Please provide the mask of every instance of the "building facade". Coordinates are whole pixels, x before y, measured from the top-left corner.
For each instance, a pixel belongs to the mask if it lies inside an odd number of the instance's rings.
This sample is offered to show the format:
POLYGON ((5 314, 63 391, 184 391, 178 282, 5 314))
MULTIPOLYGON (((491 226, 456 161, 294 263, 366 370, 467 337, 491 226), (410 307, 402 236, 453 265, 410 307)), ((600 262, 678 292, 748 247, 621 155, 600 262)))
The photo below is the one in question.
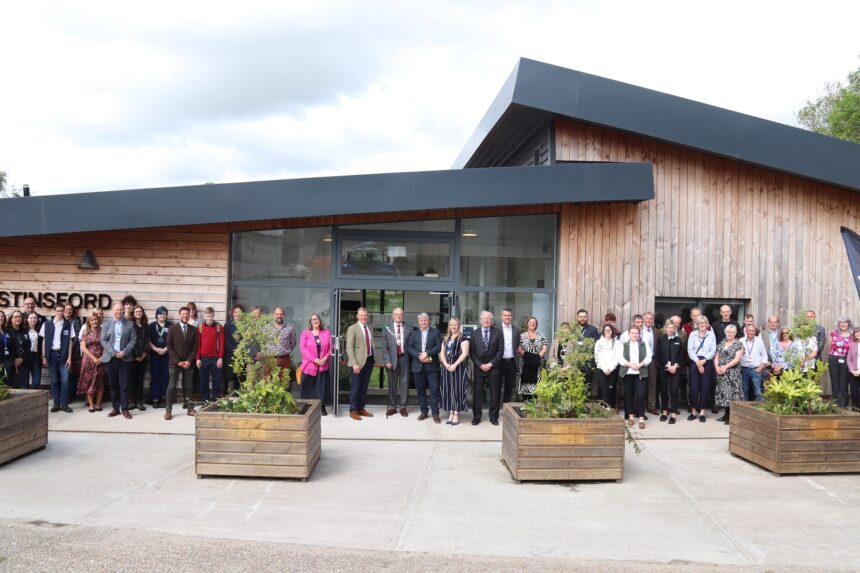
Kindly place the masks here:
POLYGON ((799 310, 814 308, 828 331, 841 314, 860 320, 860 305, 840 235, 840 226, 860 229, 860 146, 647 90, 522 59, 451 171, 340 177, 8 199, 0 207, 0 309, 9 314, 31 292, 43 308, 58 300, 68 300, 85 311, 132 293, 151 316, 160 304, 174 311, 188 301, 215 308, 217 320, 224 320, 232 304, 282 306, 300 329, 314 311, 336 332, 358 306, 367 306, 377 328, 396 305, 405 308, 408 318, 427 311, 441 328, 455 314, 467 325, 477 324, 480 311, 512 307, 517 321, 535 315, 548 336, 580 307, 588 310, 596 324, 610 311, 626 326, 633 314, 651 310, 667 316, 701 306, 714 317, 719 304, 730 303, 737 314, 752 312, 760 325, 770 313, 786 321, 799 310), (98 269, 78 268, 86 250, 96 259, 98 269), (124 212, 123 227, 117 229, 108 213, 124 212))

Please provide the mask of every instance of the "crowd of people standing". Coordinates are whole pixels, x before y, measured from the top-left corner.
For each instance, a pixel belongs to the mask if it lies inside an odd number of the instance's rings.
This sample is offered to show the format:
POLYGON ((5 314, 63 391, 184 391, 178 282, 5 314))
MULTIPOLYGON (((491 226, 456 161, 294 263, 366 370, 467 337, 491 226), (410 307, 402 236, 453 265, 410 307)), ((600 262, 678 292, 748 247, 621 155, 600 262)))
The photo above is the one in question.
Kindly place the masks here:
MULTIPOLYGON (((53 412, 72 412, 69 402, 75 393, 85 398, 89 413, 101 411, 106 386, 110 389, 111 407, 108 415, 132 419, 131 409, 163 408, 166 421, 172 419, 178 389, 182 392, 182 405, 188 415, 195 416, 195 402, 207 403, 235 390, 251 371, 236 374, 230 366, 237 345, 235 324, 246 310, 240 305, 233 306, 224 325, 214 321, 215 311, 208 306, 199 319, 195 302, 178 309, 178 321, 170 322, 167 307, 159 307, 152 322, 131 294, 112 305, 108 319, 96 308, 81 321, 72 305, 56 305, 53 319, 36 313, 34 298, 24 300, 24 310, 0 315, 0 354, 8 382, 14 388, 39 388, 45 367, 49 372, 53 412), (149 394, 145 395, 144 378, 150 372, 149 394)), ((772 315, 760 331, 749 314, 741 325, 732 321, 732 308, 725 304, 713 325, 698 307, 691 309, 688 323, 673 315, 658 330, 653 311, 635 315, 630 327, 620 332, 615 315, 608 312, 600 329, 590 324, 585 308, 575 313, 581 338, 594 339, 594 357, 585 374, 594 397, 622 411, 628 424, 644 428, 649 414, 673 425, 686 408, 688 421, 706 422, 708 410, 715 414, 723 407, 722 421, 728 424, 732 400, 761 400, 764 382, 796 364, 806 371, 824 356, 828 338, 823 327, 816 324, 815 335, 799 341, 772 315)), ((449 425, 458 426, 461 414, 469 409, 467 391, 471 381, 472 425, 481 424, 486 391, 488 419, 497 426, 502 403, 521 398, 527 401, 535 391, 539 372, 548 354, 563 364, 566 350, 555 342, 552 350, 535 317, 526 317, 522 329, 514 323, 512 309, 503 308, 498 326, 489 310, 480 313, 480 324, 467 336, 458 317, 450 318, 444 333, 431 325, 427 313, 418 314, 416 327, 405 322, 403 309, 395 309, 382 329, 380 353, 376 351, 366 308, 360 308, 346 334, 345 362, 350 378, 349 411, 353 421, 372 416, 365 406, 369 383, 379 353, 389 381, 387 416, 408 416, 410 378, 415 382, 420 421, 430 418, 440 424, 443 411, 449 425)), ((298 345, 300 355, 301 397, 322 399, 324 416, 326 391, 330 383, 333 336, 318 313, 312 313, 298 338, 282 307, 273 309, 274 348, 266 349, 280 368, 284 383, 290 385, 294 374, 291 355, 298 345)), ((828 360, 834 400, 841 406, 860 408, 860 329, 854 329, 848 317, 840 317, 829 337, 828 360)), ((250 359, 261 360, 261 349, 252 349, 250 359)), ((252 314, 261 316, 262 307, 253 307, 252 314)))

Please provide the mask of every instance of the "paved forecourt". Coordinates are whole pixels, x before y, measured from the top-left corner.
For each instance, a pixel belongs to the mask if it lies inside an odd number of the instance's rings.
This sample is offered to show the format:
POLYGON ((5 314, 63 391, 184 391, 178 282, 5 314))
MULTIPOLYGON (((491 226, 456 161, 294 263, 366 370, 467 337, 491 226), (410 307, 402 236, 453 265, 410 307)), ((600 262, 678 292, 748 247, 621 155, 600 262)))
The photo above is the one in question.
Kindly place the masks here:
MULTIPOLYGON (((673 440, 665 423, 653 422, 643 433, 643 452, 637 456, 628 446, 624 482, 564 484, 514 483, 500 459, 499 429, 488 425, 450 427, 398 417, 386 421, 383 415, 358 423, 341 416, 323 418, 323 456, 308 483, 284 480, 215 478, 197 479, 193 468, 193 421, 181 415, 169 423, 159 419, 160 410, 147 411, 131 420, 109 420, 109 426, 86 411, 63 417, 53 413, 48 448, 0 468, 4 484, 24 484, 0 506, 0 527, 11 533, 36 524, 49 524, 72 538, 94 528, 117 536, 138 531, 201 543, 226 539, 260 543, 307 545, 334 552, 369 551, 384 555, 483 556, 560 560, 547 562, 573 565, 593 562, 621 566, 646 563, 659 567, 695 569, 709 564, 761 568, 848 568, 856 565, 854 524, 860 501, 860 475, 777 477, 729 454, 723 424, 679 421, 673 440), (170 425, 171 434, 140 433, 148 424, 159 430, 170 425), (712 431, 722 436, 694 437, 712 431)), ((21 535, 0 536, 0 555, 8 566, 33 562, 39 544, 11 543, 21 535)))

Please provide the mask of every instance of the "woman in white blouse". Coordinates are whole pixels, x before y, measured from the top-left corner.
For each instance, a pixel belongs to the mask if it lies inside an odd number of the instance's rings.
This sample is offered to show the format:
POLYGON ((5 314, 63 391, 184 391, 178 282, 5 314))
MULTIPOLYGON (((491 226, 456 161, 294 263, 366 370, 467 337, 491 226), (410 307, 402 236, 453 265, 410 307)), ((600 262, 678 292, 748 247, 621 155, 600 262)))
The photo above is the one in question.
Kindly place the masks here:
POLYGON ((598 388, 598 395, 600 400, 610 407, 615 407, 616 402, 618 373, 618 361, 616 355, 616 348, 617 342, 614 335, 614 327, 607 322, 602 329, 602 337, 595 342, 594 351, 596 367, 595 372, 598 388))
POLYGON ((651 351, 647 344, 640 339, 640 330, 635 326, 631 326, 628 331, 629 340, 616 344, 616 358, 620 366, 619 375, 622 379, 624 387, 624 401, 625 417, 629 426, 634 426, 634 414, 639 418, 638 426, 641 430, 645 428, 645 412, 648 388, 648 366, 652 359, 651 351))

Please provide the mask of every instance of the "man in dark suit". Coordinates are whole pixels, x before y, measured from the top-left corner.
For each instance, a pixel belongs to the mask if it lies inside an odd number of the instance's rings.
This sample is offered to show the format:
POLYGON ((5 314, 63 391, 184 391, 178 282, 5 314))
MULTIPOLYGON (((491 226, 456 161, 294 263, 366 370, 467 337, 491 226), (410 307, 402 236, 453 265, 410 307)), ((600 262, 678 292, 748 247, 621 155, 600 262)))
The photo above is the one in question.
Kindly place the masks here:
POLYGON ((406 342, 406 350, 410 357, 421 413, 417 420, 422 421, 428 418, 428 409, 432 412, 434 423, 441 423, 439 413, 441 398, 439 383, 440 370, 439 357, 442 343, 439 331, 429 326, 429 317, 426 313, 422 313, 417 316, 418 328, 411 332, 406 342), (428 385, 430 390, 430 404, 428 408, 426 392, 428 385))
POLYGON ((517 360, 520 343, 520 329, 512 323, 513 318, 512 309, 508 308, 504 308, 501 313, 502 323, 501 330, 503 337, 503 350, 500 375, 500 385, 502 389, 502 403, 510 402, 515 389, 518 370, 517 360))
POLYGON ((473 400, 473 416, 472 425, 477 425, 481 422, 483 393, 485 384, 489 384, 490 394, 489 419, 493 425, 498 425, 501 392, 500 385, 500 372, 504 343, 501 331, 492 325, 493 315, 488 311, 482 311, 480 320, 481 324, 472 334, 470 338, 470 354, 474 369, 473 400))
POLYGON ((113 319, 107 319, 102 327, 101 342, 103 349, 101 360, 106 366, 106 370, 109 382, 113 409, 107 416, 112 417, 121 414, 128 419, 133 418, 128 410, 128 383, 133 352, 136 341, 136 333, 133 323, 124 317, 124 305, 118 301, 112 305, 113 319))
POLYGON ((167 334, 167 347, 169 358, 169 365, 172 370, 166 394, 165 414, 163 419, 172 420, 172 408, 176 383, 181 376, 182 382, 183 401, 189 416, 195 416, 196 412, 189 399, 192 389, 198 344, 198 329, 189 323, 190 312, 187 306, 179 309, 179 322, 172 325, 167 334))

